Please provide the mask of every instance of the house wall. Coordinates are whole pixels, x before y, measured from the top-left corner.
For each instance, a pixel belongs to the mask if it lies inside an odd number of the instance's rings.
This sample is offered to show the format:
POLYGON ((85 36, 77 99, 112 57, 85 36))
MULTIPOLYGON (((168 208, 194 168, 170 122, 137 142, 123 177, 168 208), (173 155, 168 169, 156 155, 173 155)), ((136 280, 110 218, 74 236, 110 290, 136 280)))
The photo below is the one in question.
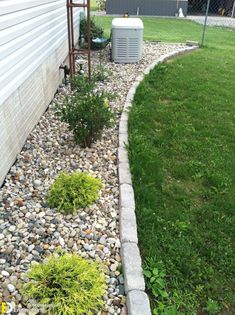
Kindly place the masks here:
MULTIPOLYGON (((136 15, 137 11, 137 8, 139 8, 139 15, 162 16, 175 16, 177 5, 177 0, 117 0, 107 0, 106 5, 106 10, 107 14, 122 14, 127 11, 132 15, 136 15)), ((179 0, 179 8, 182 8, 185 16, 187 14, 188 0, 179 0)))
MULTIPOLYGON (((68 54, 66 0, 2 0, 0 3, 0 185, 3 183, 5 176, 21 149, 27 137, 42 115, 53 98, 57 88, 63 77, 63 71, 59 70, 60 64, 64 62, 68 54)), ((74 14, 75 22, 76 38, 78 38, 80 9, 76 9, 74 14)))

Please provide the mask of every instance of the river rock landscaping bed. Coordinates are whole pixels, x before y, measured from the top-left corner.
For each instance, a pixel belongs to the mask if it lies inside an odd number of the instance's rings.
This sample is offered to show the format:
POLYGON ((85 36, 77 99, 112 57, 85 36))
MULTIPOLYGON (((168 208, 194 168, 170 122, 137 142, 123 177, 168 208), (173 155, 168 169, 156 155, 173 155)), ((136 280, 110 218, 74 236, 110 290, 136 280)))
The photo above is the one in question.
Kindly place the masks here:
MULTIPOLYGON (((15 163, 10 170, 0 191, 0 296, 5 300, 14 301, 18 308, 22 309, 19 314, 38 314, 39 310, 21 295, 19 289, 23 282, 27 281, 26 274, 32 261, 40 262, 45 257, 59 249, 77 253, 82 256, 103 262, 106 266, 107 290, 105 297, 106 309, 102 314, 120 314, 125 304, 124 282, 121 265, 119 231, 119 215, 118 211, 119 199, 119 187, 117 169, 118 126, 119 118, 128 92, 136 77, 141 74, 148 65, 161 56, 176 51, 181 51, 186 46, 178 44, 144 43, 144 56, 140 63, 132 64, 115 64, 110 62, 108 51, 102 63, 113 73, 108 80, 98 84, 98 88, 117 93, 117 98, 110 103, 116 115, 115 127, 104 131, 101 139, 88 148, 83 149, 74 143, 73 136, 66 124, 62 123, 55 114, 55 102, 62 102, 65 96, 71 93, 70 88, 65 86, 59 88, 54 100, 29 136, 15 163), (79 171, 85 171, 96 177, 100 178, 104 186, 97 203, 72 215, 64 215, 53 209, 48 208, 46 201, 49 188, 56 177, 62 171, 74 172, 79 171)), ((93 53, 93 61, 98 65, 98 53, 93 53)))

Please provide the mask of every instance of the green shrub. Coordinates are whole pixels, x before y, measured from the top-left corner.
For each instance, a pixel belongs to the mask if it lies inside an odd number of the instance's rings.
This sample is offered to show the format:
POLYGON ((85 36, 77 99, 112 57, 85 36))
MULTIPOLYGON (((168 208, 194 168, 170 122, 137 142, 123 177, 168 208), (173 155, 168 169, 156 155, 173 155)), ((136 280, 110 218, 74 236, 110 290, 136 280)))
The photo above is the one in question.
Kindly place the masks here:
POLYGON ((103 300, 102 298, 105 292, 105 277, 101 265, 95 262, 90 261, 73 254, 65 254, 61 256, 55 255, 48 258, 45 262, 35 265, 33 265, 28 273, 29 282, 26 283, 21 290, 23 295, 30 299, 35 300, 38 304, 45 305, 50 305, 47 314, 50 315, 92 315, 99 312, 103 305, 103 300))
POLYGON ((76 93, 70 98, 66 97, 63 105, 57 105, 57 113, 60 117, 62 121, 69 124, 69 129, 73 131, 74 137, 75 142, 83 147, 90 147, 93 142, 100 138, 102 131, 104 127, 111 127, 114 115, 111 111, 109 104, 109 99, 111 95, 105 92, 98 93, 93 90, 88 93, 84 95, 76 93))
POLYGON ((95 80, 98 81, 104 81, 108 79, 112 74, 112 72, 108 69, 105 67, 101 65, 98 65, 95 69, 94 74, 94 76, 93 74, 95 80))
MULTIPOLYGON (((91 40, 97 38, 102 38, 104 35, 104 31, 102 27, 96 24, 97 23, 93 20, 95 19, 91 19, 90 27, 91 31, 91 40)), ((87 21, 85 18, 80 21, 80 36, 84 37, 86 43, 88 42, 87 25, 87 21)), ((91 46, 94 50, 96 47, 96 45, 92 42, 91 41, 91 46)))
POLYGON ((97 79, 96 75, 92 76, 91 80, 89 80, 88 76, 82 75, 76 75, 70 79, 71 89, 75 92, 79 92, 80 97, 88 94, 92 92, 94 89, 96 85, 97 79))
POLYGON ((56 178, 50 189, 48 200, 48 205, 51 207, 56 208, 62 212, 66 213, 70 213, 75 211, 79 208, 83 208, 95 202, 99 195, 99 191, 102 187, 102 182, 98 179, 94 178, 86 173, 76 173, 70 174, 63 172, 56 178))
POLYGON ((106 9, 106 0, 96 0, 98 8, 99 8, 99 10, 105 11, 106 9))

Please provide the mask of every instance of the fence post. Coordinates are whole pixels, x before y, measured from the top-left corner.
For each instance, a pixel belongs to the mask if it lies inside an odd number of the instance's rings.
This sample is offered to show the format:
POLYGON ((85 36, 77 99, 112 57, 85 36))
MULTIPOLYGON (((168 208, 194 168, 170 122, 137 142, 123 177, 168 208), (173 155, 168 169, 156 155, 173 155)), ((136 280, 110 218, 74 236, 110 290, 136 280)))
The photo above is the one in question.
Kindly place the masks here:
POLYGON ((210 4, 210 0, 208 0, 207 3, 206 14, 204 24, 202 36, 202 42, 201 44, 203 48, 204 46, 205 34, 207 23, 208 16, 210 4))
POLYGON ((232 13, 231 17, 234 18, 235 18, 235 0, 234 0, 233 9, 232 8, 232 13))

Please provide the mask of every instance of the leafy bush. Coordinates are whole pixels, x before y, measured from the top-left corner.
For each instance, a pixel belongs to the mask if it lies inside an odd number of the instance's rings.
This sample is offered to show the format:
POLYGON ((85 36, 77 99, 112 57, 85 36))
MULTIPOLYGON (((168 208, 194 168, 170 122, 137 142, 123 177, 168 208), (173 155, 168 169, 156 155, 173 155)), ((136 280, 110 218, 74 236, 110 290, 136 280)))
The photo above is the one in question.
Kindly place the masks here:
POLYGON ((85 173, 76 173, 70 174, 62 172, 57 178, 51 187, 48 200, 48 206, 56 208, 62 212, 66 213, 70 213, 75 211, 79 208, 83 208, 93 203, 97 200, 98 196, 99 189, 103 188, 100 179, 93 178, 93 177, 85 173))
POLYGON ((79 92, 80 97, 88 94, 92 92, 94 89, 96 85, 97 79, 96 75, 92 76, 91 80, 89 80, 88 76, 82 75, 76 75, 70 79, 71 89, 75 92, 79 92))
POLYGON ((94 79, 98 81, 104 81, 108 79, 112 74, 112 72, 108 69, 105 67, 101 65, 98 65, 95 69, 94 75, 94 79))
MULTIPOLYGON (((91 19, 90 27, 91 31, 91 40, 97 38, 102 38, 104 35, 104 31, 102 27, 96 24, 95 20, 93 19, 91 19)), ((80 36, 83 36, 87 44, 88 41, 87 26, 87 21, 85 18, 80 21, 80 36)), ((96 47, 96 45, 92 42, 91 41, 91 46, 94 50, 96 47)))
POLYGON ((109 99, 114 96, 110 94, 105 92, 97 93, 94 89, 89 87, 89 84, 85 81, 83 82, 79 80, 85 80, 77 78, 76 81, 73 81, 73 88, 78 91, 70 98, 66 97, 63 105, 58 104, 57 109, 57 113, 61 118, 62 121, 69 124, 69 128, 72 132, 73 130, 75 142, 83 147, 90 147, 92 143, 96 140, 100 138, 103 128, 112 126, 112 122, 114 115, 111 111, 109 104, 109 99), (84 85, 86 92, 81 92, 84 85))
POLYGON ((45 262, 32 266, 28 274, 29 281, 22 287, 22 294, 28 298, 34 300, 38 303, 44 305, 51 305, 47 313, 49 315, 55 314, 60 315, 92 315, 99 312, 98 311, 102 308, 103 302, 102 298, 105 292, 105 277, 100 264, 85 259, 73 254, 65 254, 61 256, 55 255, 48 258, 45 262))
POLYGON ((103 11, 106 10, 106 0, 96 0, 97 4, 99 9, 103 11))

